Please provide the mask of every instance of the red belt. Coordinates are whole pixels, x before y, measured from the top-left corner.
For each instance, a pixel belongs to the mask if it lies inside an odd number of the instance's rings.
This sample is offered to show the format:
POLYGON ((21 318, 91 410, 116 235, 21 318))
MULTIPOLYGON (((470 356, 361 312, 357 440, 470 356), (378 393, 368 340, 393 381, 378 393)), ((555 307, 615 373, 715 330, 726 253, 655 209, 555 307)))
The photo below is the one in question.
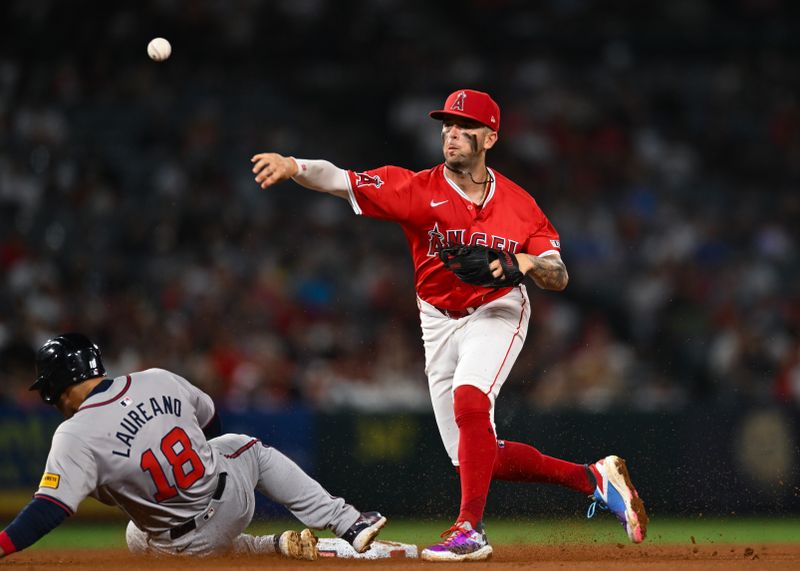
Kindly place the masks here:
POLYGON ((450 310, 434 306, 434 308, 442 314, 452 319, 460 319, 469 315, 474 312, 474 308, 469 308, 462 310, 450 310))

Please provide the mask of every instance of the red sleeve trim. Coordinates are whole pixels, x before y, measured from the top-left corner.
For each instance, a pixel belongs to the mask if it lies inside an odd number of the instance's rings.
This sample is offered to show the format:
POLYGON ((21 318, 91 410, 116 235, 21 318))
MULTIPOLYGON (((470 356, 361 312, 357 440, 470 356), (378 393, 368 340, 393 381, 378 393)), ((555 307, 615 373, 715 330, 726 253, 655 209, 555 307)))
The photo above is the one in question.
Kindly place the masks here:
POLYGON ((4 532, 0 532, 0 547, 3 551, 6 556, 17 551, 16 547, 11 540, 5 530, 4 532))
POLYGON ((52 497, 44 494, 34 494, 34 498, 45 500, 50 502, 54 504, 64 510, 67 514, 69 516, 73 515, 73 512, 67 505, 52 497))

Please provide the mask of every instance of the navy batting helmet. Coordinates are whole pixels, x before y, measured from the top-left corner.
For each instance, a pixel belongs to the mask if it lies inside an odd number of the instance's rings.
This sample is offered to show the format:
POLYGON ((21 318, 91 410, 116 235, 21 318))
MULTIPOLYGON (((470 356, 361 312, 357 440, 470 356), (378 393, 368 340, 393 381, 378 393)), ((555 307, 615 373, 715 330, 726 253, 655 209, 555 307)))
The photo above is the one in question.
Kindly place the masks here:
POLYGON ((99 348, 85 335, 78 333, 66 333, 49 340, 39 349, 36 358, 36 381, 31 385, 30 390, 38 390, 43 401, 49 404, 54 404, 62 392, 70 385, 92 378, 104 375, 106 371, 103 365, 99 348))

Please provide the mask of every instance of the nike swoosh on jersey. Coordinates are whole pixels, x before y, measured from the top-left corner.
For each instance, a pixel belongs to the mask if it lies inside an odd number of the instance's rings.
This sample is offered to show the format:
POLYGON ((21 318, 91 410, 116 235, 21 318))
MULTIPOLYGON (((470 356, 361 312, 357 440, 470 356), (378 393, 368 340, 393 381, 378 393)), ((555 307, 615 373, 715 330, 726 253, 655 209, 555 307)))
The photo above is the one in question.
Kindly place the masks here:
POLYGON ((440 202, 436 202, 432 200, 431 199, 430 205, 433 209, 434 208, 441 205, 446 203, 450 201, 449 200, 445 200, 440 202))

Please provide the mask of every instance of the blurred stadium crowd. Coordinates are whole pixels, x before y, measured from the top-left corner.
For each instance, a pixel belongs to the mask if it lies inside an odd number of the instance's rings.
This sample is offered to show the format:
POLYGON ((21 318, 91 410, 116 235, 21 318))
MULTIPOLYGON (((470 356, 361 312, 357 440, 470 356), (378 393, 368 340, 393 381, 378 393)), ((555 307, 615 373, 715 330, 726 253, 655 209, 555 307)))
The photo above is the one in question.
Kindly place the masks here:
POLYGON ((781 0, 622 2, 575 0, 462 2, 456 14, 448 3, 313 0, 153 2, 103 3, 89 20, 74 3, 29 0, 3 3, 0 61, 0 333, 0 398, 26 406, 39 406, 27 389, 33 377, 33 350, 49 336, 67 330, 85 331, 102 345, 111 374, 158 365, 181 373, 233 408, 306 405, 320 409, 423 410, 429 408, 410 259, 398 227, 355 217, 344 202, 316 195, 289 183, 263 193, 251 178, 249 157, 268 149, 361 169, 392 163, 422 170, 441 161, 438 126, 426 116, 456 87, 491 91, 503 109, 500 141, 488 163, 530 190, 559 231, 571 281, 565 293, 544 293, 528 283, 534 310, 526 346, 505 387, 501 403, 524 402, 536 408, 675 410, 693 403, 800 402, 800 83, 797 5, 781 0), (158 65, 145 58, 146 42, 157 34, 172 40, 171 60, 158 65))

